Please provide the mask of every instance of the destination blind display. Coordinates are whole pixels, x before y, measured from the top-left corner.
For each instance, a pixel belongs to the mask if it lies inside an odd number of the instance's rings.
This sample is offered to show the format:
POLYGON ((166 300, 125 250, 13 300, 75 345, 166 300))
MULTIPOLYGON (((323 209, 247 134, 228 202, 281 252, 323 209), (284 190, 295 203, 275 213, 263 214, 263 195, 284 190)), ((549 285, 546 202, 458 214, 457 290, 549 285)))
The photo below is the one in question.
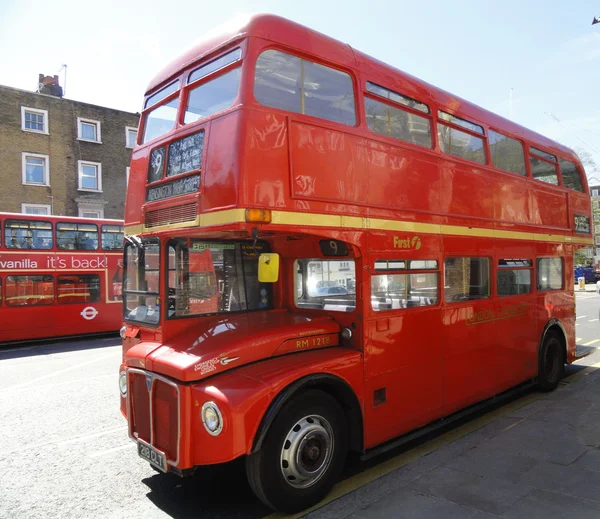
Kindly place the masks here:
POLYGON ((201 165, 204 140, 204 132, 202 131, 195 134, 187 136, 183 138, 173 142, 169 146, 168 159, 166 175, 168 177, 200 169, 201 165))
POLYGON ((200 174, 197 174, 152 187, 147 190, 146 202, 149 202, 161 200, 183 195, 185 194, 197 192, 200 186, 200 174))
POLYGON ((584 215, 574 214, 574 222, 575 232, 580 233, 584 233, 589 234, 591 233, 590 218, 584 215))

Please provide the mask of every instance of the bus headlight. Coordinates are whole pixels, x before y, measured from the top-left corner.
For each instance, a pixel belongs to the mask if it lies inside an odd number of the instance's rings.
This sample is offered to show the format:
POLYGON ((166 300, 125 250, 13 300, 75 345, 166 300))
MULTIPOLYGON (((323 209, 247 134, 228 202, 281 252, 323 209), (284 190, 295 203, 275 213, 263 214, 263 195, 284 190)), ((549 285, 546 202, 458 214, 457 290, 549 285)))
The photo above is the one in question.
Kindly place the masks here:
POLYGON ((122 326, 120 330, 120 337, 124 339, 125 338, 125 334, 127 329, 127 326, 122 326))
POLYGON ((221 413, 217 405, 213 402, 207 402, 202 406, 201 415, 202 421, 208 433, 214 436, 220 435, 223 427, 223 422, 221 413))
POLYGON ((127 376, 126 372, 120 372, 119 377, 119 388, 122 398, 126 397, 127 393, 127 376))

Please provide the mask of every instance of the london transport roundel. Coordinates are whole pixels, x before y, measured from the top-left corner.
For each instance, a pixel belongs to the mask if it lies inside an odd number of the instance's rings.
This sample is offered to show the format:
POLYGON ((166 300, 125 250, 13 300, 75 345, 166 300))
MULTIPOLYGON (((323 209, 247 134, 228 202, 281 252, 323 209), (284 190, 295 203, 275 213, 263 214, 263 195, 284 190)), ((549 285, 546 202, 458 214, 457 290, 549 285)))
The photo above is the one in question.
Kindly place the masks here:
POLYGON ((92 320, 97 316, 99 312, 94 307, 90 306, 88 306, 82 310, 80 314, 84 319, 88 320, 92 320))

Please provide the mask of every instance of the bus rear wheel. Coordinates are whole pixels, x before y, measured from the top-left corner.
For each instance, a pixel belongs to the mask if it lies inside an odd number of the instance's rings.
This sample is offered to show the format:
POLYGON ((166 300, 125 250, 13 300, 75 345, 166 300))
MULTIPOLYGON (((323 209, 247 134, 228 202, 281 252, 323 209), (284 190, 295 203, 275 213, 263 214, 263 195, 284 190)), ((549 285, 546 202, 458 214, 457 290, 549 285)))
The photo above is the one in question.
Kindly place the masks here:
POLYGON ((312 506, 325 497, 337 480, 342 470, 347 450, 347 427, 344 413, 337 401, 327 393, 315 389, 302 393, 285 405, 270 427, 261 449, 246 458, 246 470, 249 483, 254 492, 261 501, 275 510, 286 513, 296 513, 312 506))
POLYGON ((539 357, 537 384, 542 391, 546 392, 554 390, 563 376, 565 360, 563 345, 557 333, 550 330, 544 338, 539 357))

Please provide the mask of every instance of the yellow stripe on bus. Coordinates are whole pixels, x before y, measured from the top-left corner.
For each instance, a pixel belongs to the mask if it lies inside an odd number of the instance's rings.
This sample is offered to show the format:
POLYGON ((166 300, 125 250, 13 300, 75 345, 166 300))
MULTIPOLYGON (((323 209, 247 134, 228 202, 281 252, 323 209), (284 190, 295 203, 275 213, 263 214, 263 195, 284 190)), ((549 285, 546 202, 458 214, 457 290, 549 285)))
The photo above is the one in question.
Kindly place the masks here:
MULTIPOLYGON (((593 239, 589 237, 571 236, 541 232, 534 232, 512 231, 474 227, 414 222, 385 219, 316 213, 310 213, 272 210, 272 224, 279 225, 289 225, 315 227, 327 227, 347 229, 365 229, 430 234, 480 237, 523 240, 545 242, 571 243, 588 245, 593 243, 593 239)), ((204 227, 240 223, 245 223, 245 209, 231 209, 198 215, 193 221, 146 228, 143 224, 124 227, 127 235, 135 235, 146 232, 197 227, 204 227)))

